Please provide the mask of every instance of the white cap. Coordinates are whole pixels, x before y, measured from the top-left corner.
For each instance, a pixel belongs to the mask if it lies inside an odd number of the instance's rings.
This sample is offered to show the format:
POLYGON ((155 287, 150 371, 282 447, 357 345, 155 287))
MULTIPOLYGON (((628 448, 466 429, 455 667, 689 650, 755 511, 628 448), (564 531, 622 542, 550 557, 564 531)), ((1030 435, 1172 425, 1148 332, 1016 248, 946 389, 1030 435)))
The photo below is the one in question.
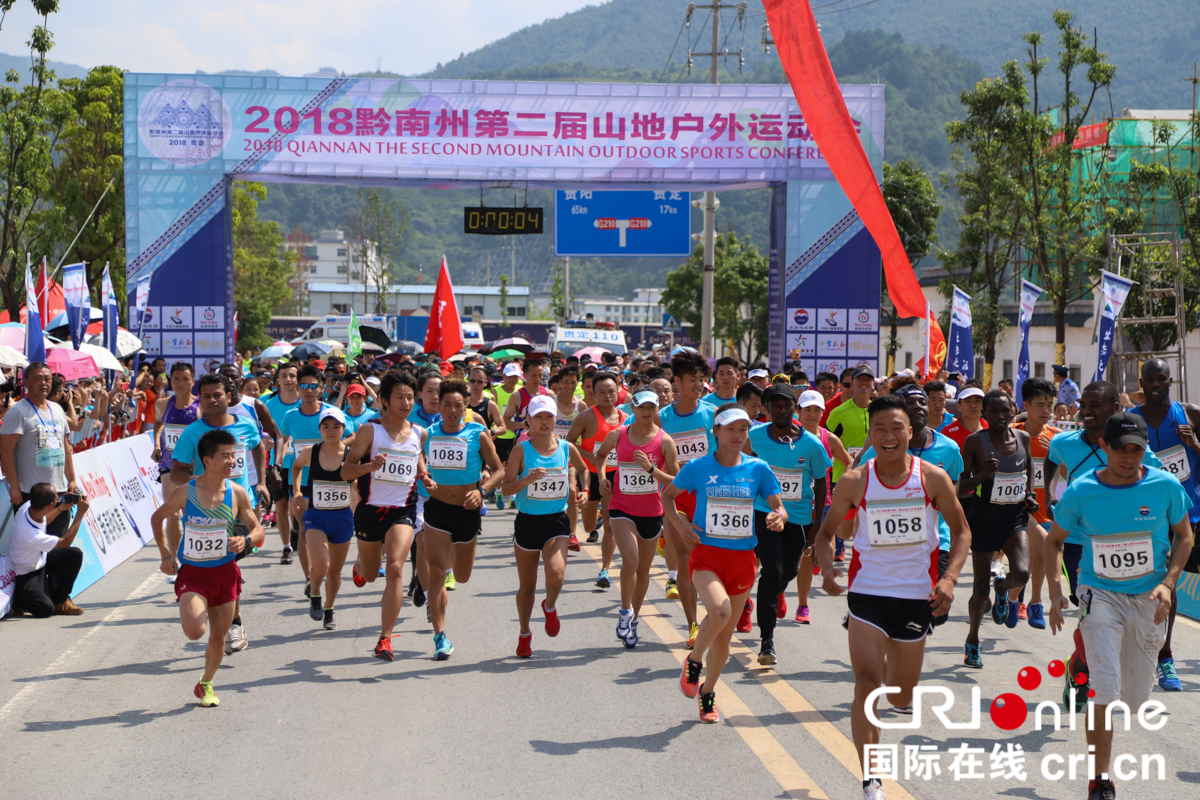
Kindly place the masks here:
POLYGON ((799 408, 815 406, 825 409, 825 402, 823 396, 818 392, 814 390, 807 390, 801 393, 798 403, 799 408))
POLYGON ((768 371, 764 369, 753 369, 748 374, 748 378, 751 379, 762 377, 769 377, 768 371))
POLYGON ((643 390, 634 394, 631 403, 631 407, 637 407, 643 405, 649 404, 657 407, 659 398, 656 392, 648 390, 643 390))
POLYGON ((323 409, 320 413, 318 421, 318 425, 326 419, 329 418, 333 418, 344 427, 346 424, 346 420, 342 411, 335 407, 328 407, 323 409))
POLYGON ((381 382, 379 378, 374 376, 366 378, 367 383, 373 386, 379 386, 381 382))
POLYGON ((740 420, 751 421, 746 411, 739 406, 738 407, 730 408, 718 414, 715 419, 713 424, 725 426, 740 420))
POLYGON ((947 383, 945 385, 945 389, 946 399, 955 399, 957 393, 957 389, 953 384, 947 383))
POLYGON ((983 397, 985 393, 980 388, 974 387, 968 387, 959 392, 956 398, 960 401, 973 397, 983 397))
POLYGON ((540 395, 532 398, 528 404, 526 411, 526 417, 532 417, 541 413, 548 413, 557 416, 557 401, 553 398, 548 396, 540 395))
POLYGON ((504 366, 502 376, 519 376, 522 374, 520 366, 515 363, 511 362, 504 366))

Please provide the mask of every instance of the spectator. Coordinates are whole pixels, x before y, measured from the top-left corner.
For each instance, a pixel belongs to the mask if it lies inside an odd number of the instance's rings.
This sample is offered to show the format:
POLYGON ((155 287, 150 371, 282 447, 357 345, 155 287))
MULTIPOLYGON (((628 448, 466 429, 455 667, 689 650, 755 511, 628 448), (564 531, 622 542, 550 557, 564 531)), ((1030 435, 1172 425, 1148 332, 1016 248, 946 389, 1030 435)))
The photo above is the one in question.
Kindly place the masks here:
MULTIPOLYGON (((61 408, 47 399, 52 385, 52 372, 45 362, 34 362, 25 369, 23 379, 26 395, 8 411, 0 428, 0 469, 8 481, 11 502, 16 509, 31 498, 29 493, 34 485, 48 482, 55 491, 78 493, 72 456, 67 419, 61 408)), ((67 527, 67 517, 63 514, 47 523, 49 534, 62 537, 67 527)))
POLYGON ((1054 381, 1058 386, 1058 402, 1066 404, 1068 408, 1068 413, 1073 416, 1078 410, 1078 402, 1081 393, 1078 384, 1068 377, 1069 371, 1067 367, 1062 365, 1053 365, 1054 381))
POLYGON ((13 524, 10 545, 10 555, 17 575, 14 587, 13 604, 16 614, 28 613, 37 618, 45 618, 53 614, 79 615, 85 612, 70 599, 76 578, 83 564, 83 551, 71 545, 78 532, 88 506, 86 500, 79 500, 75 516, 61 537, 49 534, 48 527, 60 520, 69 518, 74 500, 60 501, 55 487, 48 483, 37 483, 30 487, 29 500, 18 508, 13 524))

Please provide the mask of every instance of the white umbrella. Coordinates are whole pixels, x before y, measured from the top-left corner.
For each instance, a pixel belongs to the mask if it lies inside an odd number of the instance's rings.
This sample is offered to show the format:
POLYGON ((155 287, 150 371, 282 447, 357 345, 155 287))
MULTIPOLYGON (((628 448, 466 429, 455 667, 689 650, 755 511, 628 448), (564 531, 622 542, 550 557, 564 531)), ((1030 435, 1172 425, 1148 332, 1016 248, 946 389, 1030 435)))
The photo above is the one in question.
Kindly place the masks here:
POLYGON ((295 348, 287 342, 277 342, 272 345, 261 352, 258 357, 261 359, 271 360, 280 359, 289 354, 295 348))
MULTIPOLYGON (((126 368, 110 351, 98 345, 84 343, 79 346, 78 351, 92 356, 98 368, 102 370, 109 369, 118 371, 122 371, 126 368)), ((69 342, 63 345, 63 347, 69 347, 69 342)))
POLYGON ((7 368, 23 368, 29 365, 28 360, 23 356, 21 352, 12 347, 4 345, 0 345, 0 367, 7 368))
MULTIPOLYGON (((133 354, 142 349, 143 345, 142 341, 136 336, 127 330, 119 329, 117 337, 117 347, 120 357, 125 357, 133 354)), ((97 334, 87 340, 89 344, 103 347, 103 334, 97 334)), ((97 360, 98 366, 104 367, 97 360)))

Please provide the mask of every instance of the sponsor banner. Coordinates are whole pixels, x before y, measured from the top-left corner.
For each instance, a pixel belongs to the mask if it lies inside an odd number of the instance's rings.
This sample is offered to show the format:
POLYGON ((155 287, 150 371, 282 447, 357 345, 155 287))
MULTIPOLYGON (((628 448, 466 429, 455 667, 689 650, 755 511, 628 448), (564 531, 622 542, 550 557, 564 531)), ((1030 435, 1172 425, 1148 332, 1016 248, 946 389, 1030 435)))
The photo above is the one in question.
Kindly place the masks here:
POLYGON ((1023 403, 1019 389, 1030 374, 1029 333, 1035 305, 1043 292, 1041 288, 1027 280, 1023 280, 1021 288, 1019 311, 1020 346, 1018 358, 1015 399, 1017 407, 1021 408, 1023 403))
POLYGON ((1098 335, 1097 369, 1092 381, 1102 381, 1112 353, 1113 340, 1115 333, 1115 323, 1120 314, 1128 294, 1134 282, 1103 270, 1102 275, 1102 293, 1104 304, 1101 314, 1098 335))
POLYGON ((15 587, 16 572, 10 559, 6 556, 0 556, 0 618, 6 616, 11 609, 13 594, 15 587))
POLYGON ((959 372, 966 380, 974 377, 975 362, 971 334, 972 317, 970 304, 971 297, 958 288, 954 287, 947 362, 945 369, 950 372, 959 372))

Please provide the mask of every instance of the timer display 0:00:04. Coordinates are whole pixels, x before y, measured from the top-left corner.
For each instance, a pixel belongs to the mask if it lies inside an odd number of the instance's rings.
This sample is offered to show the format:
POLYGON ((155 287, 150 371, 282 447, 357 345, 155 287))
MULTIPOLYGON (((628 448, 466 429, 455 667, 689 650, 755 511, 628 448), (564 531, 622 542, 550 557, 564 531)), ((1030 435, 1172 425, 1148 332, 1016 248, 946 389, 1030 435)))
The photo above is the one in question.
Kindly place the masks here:
POLYGON ((528 234, 543 234, 544 211, 542 208, 521 208, 507 209, 480 207, 464 207, 464 234, 499 235, 528 234))

